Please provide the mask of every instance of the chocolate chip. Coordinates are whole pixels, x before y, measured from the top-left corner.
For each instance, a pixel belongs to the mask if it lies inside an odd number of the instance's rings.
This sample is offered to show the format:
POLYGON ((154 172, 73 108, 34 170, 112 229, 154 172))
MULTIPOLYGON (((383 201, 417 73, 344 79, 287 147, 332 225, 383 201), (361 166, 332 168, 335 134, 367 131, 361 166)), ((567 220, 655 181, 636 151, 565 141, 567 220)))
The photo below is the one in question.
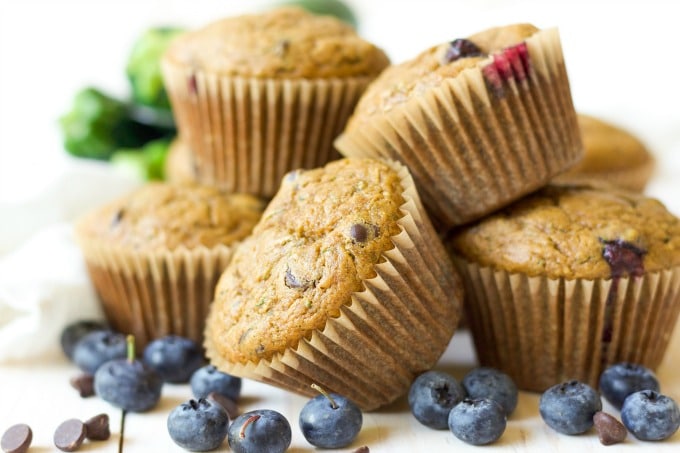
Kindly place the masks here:
POLYGON ((315 282, 311 282, 300 278, 296 276, 291 272, 290 268, 288 268, 285 275, 284 282, 286 286, 292 289, 306 289, 315 285, 315 282))
POLYGON ((28 449, 32 441, 32 430, 27 424, 15 424, 6 430, 0 441, 0 446, 5 453, 25 453, 28 449))
POLYGON ((368 446, 362 446, 358 448, 352 453, 369 453, 370 451, 368 446))
POLYGON ((611 445, 622 442, 626 437, 627 431, 624 425, 615 418, 609 414, 601 411, 599 411, 594 414, 593 421, 601 443, 604 445, 611 445))
POLYGON ((373 239, 379 235, 379 227, 375 225, 367 224, 357 223, 350 226, 349 233, 350 237, 354 242, 359 243, 363 243, 373 239))
POLYGON ((451 42, 444 56, 444 63, 450 63, 459 59, 462 58, 477 56, 482 56, 483 54, 480 48, 470 40, 464 39, 456 39, 451 42))
POLYGON ((84 423, 77 419, 69 419, 60 424, 55 431, 53 440, 56 447, 61 450, 67 452, 76 451, 82 444, 86 435, 86 428, 84 423))
POLYGON ((116 212, 113 217, 111 223, 111 227, 114 227, 119 224, 123 217, 124 217, 125 212, 126 211, 122 208, 117 211, 116 212))
POLYGON ((366 228, 363 224, 353 224, 350 228, 350 237, 356 242, 365 242, 368 237, 368 232, 366 228))
POLYGON ((94 389, 94 376, 88 373, 83 373, 76 376, 74 376, 70 379, 70 383, 72 387, 78 391, 80 396, 84 398, 92 396, 95 394, 94 389))
POLYGON ((215 392, 211 392, 207 397, 209 399, 215 402, 224 408, 228 415, 230 420, 233 420, 240 415, 239 409, 236 403, 231 399, 226 397, 219 393, 215 392))
POLYGON ((275 44, 274 51, 275 55, 280 58, 284 58, 286 55, 290 46, 290 41, 286 39, 281 39, 275 44))
POLYGON ((86 433, 86 438, 90 440, 100 441, 109 439, 111 434, 110 429, 109 417, 107 414, 103 413, 95 416, 85 421, 86 433))

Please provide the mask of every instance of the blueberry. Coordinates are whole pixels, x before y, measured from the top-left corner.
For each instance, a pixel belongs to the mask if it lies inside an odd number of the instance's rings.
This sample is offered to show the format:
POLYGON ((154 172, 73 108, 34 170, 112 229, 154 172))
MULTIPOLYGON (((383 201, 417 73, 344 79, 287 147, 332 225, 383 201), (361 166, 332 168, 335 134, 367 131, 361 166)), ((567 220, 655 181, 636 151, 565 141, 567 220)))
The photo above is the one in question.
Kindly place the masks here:
POLYGON ((214 401, 201 398, 197 401, 193 399, 181 404, 171 411, 167 420, 167 426, 170 437, 179 446, 190 451, 208 451, 217 449, 223 442, 227 434, 229 418, 223 407, 214 401))
POLYGON ((299 426, 306 440, 311 444, 320 448, 341 448, 347 446, 355 439, 362 427, 363 418, 361 410, 349 399, 337 394, 331 393, 327 396, 322 394, 308 401, 303 407, 299 415, 299 426))
POLYGON ((637 364, 622 362, 610 366, 601 374, 599 382, 600 391, 606 400, 620 410, 627 396, 635 392, 642 390, 652 390, 657 392, 660 390, 658 380, 651 370, 641 365, 637 364))
POLYGON ((499 403, 504 410, 507 417, 513 412, 517 405, 518 399, 518 390, 516 385, 510 376, 494 368, 480 367, 472 370, 464 377, 461 383, 466 393, 468 398, 473 399, 489 398, 499 403))
POLYGON ((272 410, 262 409, 244 413, 235 419, 229 427, 227 438, 231 450, 236 453, 251 453, 256 452, 281 453, 287 450, 291 443, 292 433, 290 425, 286 418, 278 412, 272 410))
POLYGON ((170 335, 154 340, 147 345, 143 354, 143 361, 157 372, 161 378, 166 382, 175 383, 184 383, 188 382, 192 374, 199 368, 204 365, 204 358, 203 353, 199 345, 194 341, 188 338, 174 335, 170 335))
POLYGON ((60 344, 63 352, 69 359, 73 360, 73 351, 77 343, 86 335, 92 332, 107 330, 107 326, 104 322, 96 320, 81 320, 67 325, 62 331, 60 337, 60 344))
POLYGON ((436 429, 447 429, 449 412, 452 408, 464 398, 464 390, 454 377, 449 374, 438 371, 427 371, 417 377, 411 385, 408 395, 408 400, 412 413, 419 422, 426 426, 436 429))
POLYGON ((639 440, 648 441, 664 440, 672 436, 680 426, 680 410, 676 402, 671 398, 652 390, 641 390, 630 395, 625 399, 621 412, 621 419, 626 428, 639 440))
POLYGON ((590 429, 593 425, 593 415, 602 409, 601 399, 596 391, 586 384, 578 381, 568 381, 554 386, 546 390, 541 396, 539 404, 539 412, 545 423, 557 432, 570 435, 580 434, 590 429))
POLYGON ((90 374, 94 374, 101 364, 113 359, 125 358, 127 354, 126 335, 108 330, 99 330, 86 334, 75 346, 73 352, 73 362, 83 371, 90 374))
POLYGON ((163 382, 155 371, 139 360, 115 359, 102 364, 94 375, 94 383, 95 393, 102 399, 121 409, 133 412, 143 412, 155 407, 160 398, 163 382))
POLYGON ((448 417, 448 426, 451 432, 459 439, 469 444, 476 445, 483 445, 492 443, 499 439, 505 430, 507 422, 505 412, 502 406, 497 402, 489 398, 473 399, 466 398, 452 408, 448 417))
POLYGON ((242 383, 242 379, 217 370, 215 366, 211 365, 205 365, 194 372, 190 379, 190 385, 195 398, 207 398, 211 392, 216 392, 230 399, 235 402, 239 399, 242 383))
POLYGON ((444 62, 449 63, 457 60, 463 58, 483 55, 483 53, 479 47, 471 41, 463 38, 459 38, 451 41, 444 57, 444 62))

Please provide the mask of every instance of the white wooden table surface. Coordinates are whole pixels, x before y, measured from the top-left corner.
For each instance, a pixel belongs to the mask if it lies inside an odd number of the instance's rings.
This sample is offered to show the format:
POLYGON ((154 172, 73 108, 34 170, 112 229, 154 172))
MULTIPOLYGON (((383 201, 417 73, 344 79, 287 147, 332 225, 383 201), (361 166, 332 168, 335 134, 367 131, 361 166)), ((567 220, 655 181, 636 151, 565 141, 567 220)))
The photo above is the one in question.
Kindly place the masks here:
MULTIPOLYGON (((17 423, 25 423, 32 427, 34 437, 30 452, 47 452, 58 451, 53 444, 52 437, 57 426, 68 418, 86 419, 102 412, 110 415, 112 436, 108 441, 92 442, 86 441, 79 451, 113 452, 180 452, 185 451, 174 444, 167 432, 166 425, 167 416, 173 408, 191 397, 189 385, 165 385, 159 406, 144 414, 126 413, 123 429, 121 411, 94 397, 83 399, 69 384, 69 378, 77 374, 78 370, 59 355, 38 360, 30 364, 0 366, 0 432, 17 423)), ((485 447, 470 446, 455 438, 450 432, 432 430, 419 424, 411 415, 405 397, 383 410, 364 414, 364 424, 362 430, 350 447, 338 450, 349 452, 365 444, 373 452, 395 453, 404 452, 476 451, 529 452, 561 451, 566 452, 628 451, 645 452, 680 452, 680 431, 668 440, 661 442, 641 442, 629 435, 625 443, 607 447, 601 445, 594 430, 579 436, 569 436, 557 434, 545 425, 538 412, 539 394, 520 392, 518 407, 509 419, 506 431, 499 442, 485 447)), ((290 449, 291 453, 314 452, 315 448, 306 442, 298 427, 298 414, 307 399, 263 384, 246 380, 243 385, 240 411, 262 408, 274 409, 286 416, 292 427, 293 439, 290 449)), ((455 336, 437 368, 450 372, 460 379, 475 363, 468 331, 460 331, 455 336)), ((663 392, 680 402, 680 329, 676 329, 668 352, 657 374, 663 392)), ((619 413, 604 402, 605 409, 618 417, 619 413)), ((218 451, 230 451, 226 440, 218 451)))

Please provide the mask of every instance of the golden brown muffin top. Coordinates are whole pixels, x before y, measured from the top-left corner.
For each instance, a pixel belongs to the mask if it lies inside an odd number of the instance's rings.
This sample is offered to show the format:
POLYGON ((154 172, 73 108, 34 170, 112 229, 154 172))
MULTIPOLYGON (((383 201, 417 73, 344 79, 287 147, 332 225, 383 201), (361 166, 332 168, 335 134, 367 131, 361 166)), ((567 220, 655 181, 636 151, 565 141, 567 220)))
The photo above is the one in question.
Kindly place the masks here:
POLYGON ((578 114, 578 121, 584 145, 584 156, 581 162, 571 169, 571 173, 594 174, 604 171, 619 170, 643 165, 651 160, 652 156, 643 143, 632 134, 621 128, 597 118, 583 114, 578 114))
POLYGON ((229 245, 248 236, 259 219, 264 206, 260 200, 252 196, 243 194, 227 194, 212 187, 186 184, 149 183, 135 191, 88 213, 79 220, 76 227, 77 236, 84 240, 92 240, 128 251, 140 252, 171 251, 181 247, 192 249, 202 246, 209 248, 222 244, 229 245))
POLYGON ((393 107, 425 92, 430 88, 438 86, 446 79, 455 77, 466 68, 476 67, 483 63, 488 61, 488 55, 514 44, 521 42, 537 32, 537 28, 529 24, 516 24, 492 28, 470 36, 466 40, 473 42, 482 53, 478 55, 452 59, 450 52, 453 43, 443 43, 428 49, 412 59, 385 69, 377 79, 371 83, 362 97, 355 111, 354 116, 367 116, 375 113, 389 111, 393 107))
POLYGON ((297 7, 276 8, 260 14, 244 15, 222 19, 197 30, 186 33, 172 42, 164 56, 165 60, 190 66, 196 70, 203 70, 221 75, 264 78, 319 78, 375 76, 390 63, 388 58, 382 50, 359 37, 353 28, 335 17, 315 15, 297 7))
POLYGON ((454 254, 487 267, 534 276, 596 279, 658 271, 680 265, 680 220, 670 213, 659 201, 634 193, 599 184, 565 185, 548 186, 487 218, 457 232, 450 243, 454 254))
POLYGON ((212 313, 208 320, 212 343, 220 348, 219 354, 234 363, 244 363, 270 357, 296 344, 316 329, 322 329, 328 317, 339 317, 340 307, 350 302, 352 293, 363 290, 362 280, 375 277, 374 265, 382 260, 382 253, 394 247, 390 238, 401 231, 397 221, 401 216, 402 188, 398 174, 384 162, 367 159, 343 159, 314 170, 291 172, 284 180, 279 191, 269 205, 251 236, 242 243, 218 283, 212 313))

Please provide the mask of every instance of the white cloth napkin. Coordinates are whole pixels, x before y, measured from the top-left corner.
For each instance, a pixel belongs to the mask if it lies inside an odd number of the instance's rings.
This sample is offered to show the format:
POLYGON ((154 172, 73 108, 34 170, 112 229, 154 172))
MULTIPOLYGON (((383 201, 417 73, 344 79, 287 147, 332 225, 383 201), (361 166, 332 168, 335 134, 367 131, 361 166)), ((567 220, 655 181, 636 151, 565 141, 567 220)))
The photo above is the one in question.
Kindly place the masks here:
POLYGON ((81 253, 73 238, 73 220, 86 211, 133 189, 141 183, 127 176, 116 173, 109 166, 99 163, 77 161, 68 166, 58 178, 36 197, 18 204, 6 203, 0 204, 0 363, 32 360, 58 351, 61 331, 69 323, 85 319, 102 319, 102 313, 85 268, 81 253))

